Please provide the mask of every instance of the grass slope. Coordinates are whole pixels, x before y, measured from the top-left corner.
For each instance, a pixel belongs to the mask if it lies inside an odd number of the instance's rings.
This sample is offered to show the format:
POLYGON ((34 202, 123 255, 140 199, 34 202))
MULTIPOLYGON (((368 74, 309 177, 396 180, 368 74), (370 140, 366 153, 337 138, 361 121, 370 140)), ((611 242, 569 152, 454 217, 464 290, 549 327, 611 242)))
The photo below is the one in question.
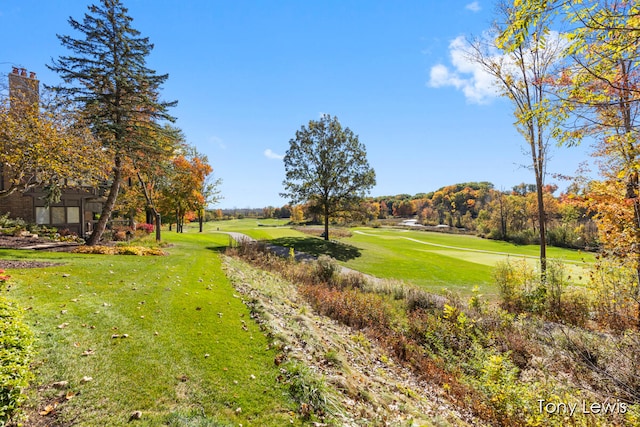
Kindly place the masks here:
MULTIPOLYGON (((45 402, 62 401, 55 412, 62 423, 73 421, 77 425, 126 425, 133 410, 143 411, 142 419, 136 425, 156 426, 171 422, 175 425, 289 425, 295 409, 284 388, 275 381, 279 371, 273 362, 275 353, 267 349, 267 340, 256 324, 250 321, 248 310, 222 272, 218 253, 205 248, 216 248, 228 244, 227 236, 165 233, 165 238, 174 244, 166 257, 107 256, 1 250, 0 258, 11 259, 24 258, 60 262, 64 265, 40 269, 11 270, 13 288, 7 296, 29 309, 26 319, 36 334, 38 344, 37 369, 38 392, 32 391, 31 404, 40 412, 45 402), (68 381, 68 390, 75 394, 71 400, 59 399, 60 390, 50 387, 57 381, 68 381), (91 377, 93 381, 83 382, 82 377, 91 377), (111 338, 126 333, 128 338, 111 338)), ((34 411, 31 416, 33 421, 42 416, 34 411)))

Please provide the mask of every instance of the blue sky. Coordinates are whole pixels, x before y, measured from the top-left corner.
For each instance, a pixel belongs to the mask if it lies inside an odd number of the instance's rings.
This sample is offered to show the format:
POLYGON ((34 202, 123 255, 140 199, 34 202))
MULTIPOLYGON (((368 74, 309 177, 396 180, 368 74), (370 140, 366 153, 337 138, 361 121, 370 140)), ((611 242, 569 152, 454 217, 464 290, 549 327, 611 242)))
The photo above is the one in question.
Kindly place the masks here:
MULTIPOLYGON (((495 97, 487 79, 459 56, 460 37, 479 35, 491 26, 493 2, 459 0, 354 1, 312 1, 124 0, 135 27, 156 44, 147 64, 158 72, 170 74, 161 94, 164 99, 180 101, 172 112, 189 142, 208 157, 217 178, 223 179, 221 208, 279 206, 287 201, 279 197, 285 172, 281 159, 297 129, 325 113, 337 116, 343 126, 350 127, 367 149, 369 163, 376 171, 377 183, 370 195, 429 192, 445 185, 469 181, 489 181, 506 190, 521 182, 534 182, 533 173, 524 166, 528 163, 521 136, 515 131, 509 102, 495 97)), ((71 34, 68 16, 80 20, 92 1, 72 0, 0 0, 0 74, 5 75, 15 65, 36 72, 40 81, 53 84, 59 79, 44 66, 65 53, 55 34, 71 34)), ((553 148, 548 172, 571 175, 588 156, 589 146, 574 148, 553 148)))

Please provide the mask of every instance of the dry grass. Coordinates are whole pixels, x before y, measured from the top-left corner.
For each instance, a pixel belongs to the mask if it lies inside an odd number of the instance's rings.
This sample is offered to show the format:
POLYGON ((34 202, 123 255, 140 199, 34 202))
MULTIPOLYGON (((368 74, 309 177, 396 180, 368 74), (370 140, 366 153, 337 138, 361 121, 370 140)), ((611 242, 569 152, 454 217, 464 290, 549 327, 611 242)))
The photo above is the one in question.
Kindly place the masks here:
POLYGON ((629 404, 628 412, 596 417, 592 414, 575 414, 572 419, 574 423, 594 425, 618 425, 638 420, 638 405, 630 406, 639 401, 640 340, 633 333, 623 340, 604 338, 589 331, 511 314, 475 299, 472 308, 458 298, 435 296, 414 288, 389 282, 370 281, 361 275, 340 275, 334 262, 324 259, 315 264, 298 264, 263 252, 260 244, 233 250, 264 269, 273 271, 298 284, 299 291, 316 311, 361 331, 367 338, 380 344, 392 356, 412 370, 416 377, 440 387, 461 412, 469 414, 493 425, 564 425, 562 418, 537 412, 538 399, 563 399, 568 402, 582 398, 595 402, 618 399, 629 404))

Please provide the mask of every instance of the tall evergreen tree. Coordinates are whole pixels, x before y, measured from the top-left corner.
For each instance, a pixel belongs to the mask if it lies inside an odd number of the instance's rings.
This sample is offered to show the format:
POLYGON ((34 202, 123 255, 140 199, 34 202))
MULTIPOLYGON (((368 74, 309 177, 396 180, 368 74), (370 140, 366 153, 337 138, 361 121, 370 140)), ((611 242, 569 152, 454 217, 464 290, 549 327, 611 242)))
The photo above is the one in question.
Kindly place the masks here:
POLYGON ((91 5, 81 22, 69 17, 69 23, 73 29, 82 34, 81 38, 58 34, 59 40, 72 54, 55 59, 49 67, 60 75, 64 83, 54 89, 70 97, 81 105, 92 130, 112 159, 109 192, 99 220, 87 243, 92 246, 98 243, 111 216, 119 193, 124 165, 135 157, 147 151, 157 151, 156 133, 162 132, 161 121, 174 120, 168 113, 168 108, 178 103, 159 101, 159 88, 168 78, 168 74, 160 75, 147 67, 145 62, 153 47, 148 38, 140 36, 140 32, 131 27, 133 20, 120 0, 101 0, 99 5, 91 5))

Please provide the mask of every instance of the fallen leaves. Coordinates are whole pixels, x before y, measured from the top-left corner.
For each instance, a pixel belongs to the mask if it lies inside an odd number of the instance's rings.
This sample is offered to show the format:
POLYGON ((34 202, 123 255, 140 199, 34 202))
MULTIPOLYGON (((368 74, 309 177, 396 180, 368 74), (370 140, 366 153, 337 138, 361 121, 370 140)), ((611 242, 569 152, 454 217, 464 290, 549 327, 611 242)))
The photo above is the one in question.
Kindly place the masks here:
MULTIPOLYGON (((71 400, 80 394, 80 392, 69 389, 70 385, 69 381, 65 380, 55 382, 51 383, 49 387, 60 391, 57 396, 52 398, 39 412, 40 416, 47 417, 55 415, 58 409, 66 402, 71 400)), ((83 384, 93 380, 93 377, 84 376, 79 382, 83 384)))
POLYGON ((95 354, 95 350, 90 348, 86 350, 82 353, 82 356, 88 356, 93 355, 95 354))
POLYGON ((40 415, 45 416, 46 416, 50 415, 54 413, 56 408, 57 408, 58 404, 59 403, 55 402, 52 404, 46 405, 44 409, 41 412, 40 410, 40 415))

